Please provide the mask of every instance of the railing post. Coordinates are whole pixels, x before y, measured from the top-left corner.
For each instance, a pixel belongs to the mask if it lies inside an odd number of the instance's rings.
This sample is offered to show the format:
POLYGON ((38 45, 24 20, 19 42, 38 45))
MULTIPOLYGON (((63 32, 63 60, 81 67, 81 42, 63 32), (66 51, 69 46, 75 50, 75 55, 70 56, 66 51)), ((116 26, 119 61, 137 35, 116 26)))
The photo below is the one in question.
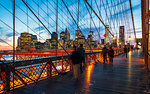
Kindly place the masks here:
POLYGON ((10 72, 9 68, 6 67, 6 65, 3 65, 1 69, 2 72, 1 73, 2 80, 3 88, 3 92, 6 92, 10 90, 10 72))
POLYGON ((72 64, 70 59, 67 59, 69 63, 70 68, 70 72, 72 69, 72 64))
POLYGON ((61 61, 62 69, 63 70, 61 70, 63 74, 64 70, 63 65, 63 56, 62 58, 62 63, 61 61))
POLYGON ((93 56, 94 64, 96 61, 96 54, 94 54, 93 56))
POLYGON ((17 56, 16 54, 16 59, 19 60, 18 54, 17 56))
POLYGON ((49 63, 46 65, 47 77, 48 78, 52 76, 52 67, 51 63, 47 62, 49 63))
POLYGON ((2 56, 1 54, 0 57, 0 61, 2 57, 2 56))
POLYGON ((72 69, 72 64, 71 60, 69 60, 70 64, 70 72, 72 69))

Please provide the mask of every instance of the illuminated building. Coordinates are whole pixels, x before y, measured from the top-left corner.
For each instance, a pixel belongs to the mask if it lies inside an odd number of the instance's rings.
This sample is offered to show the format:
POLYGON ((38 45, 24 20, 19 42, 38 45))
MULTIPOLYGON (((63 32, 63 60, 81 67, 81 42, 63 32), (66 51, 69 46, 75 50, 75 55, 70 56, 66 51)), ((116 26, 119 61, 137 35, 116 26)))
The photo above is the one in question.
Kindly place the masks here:
POLYGON ((119 31, 119 41, 120 41, 122 48, 125 44, 125 42, 124 31, 125 31, 124 26, 120 26, 119 31))
POLYGON ((70 34, 68 30, 67 29, 66 27, 65 34, 65 42, 64 40, 65 44, 65 48, 67 49, 71 46, 69 44, 70 42, 70 34))
MULTIPOLYGON (((105 42, 104 40, 105 45, 109 45, 110 43, 110 36, 109 32, 105 27, 105 35, 106 33, 105 42)), ((109 25, 106 25, 107 28, 109 28, 109 25)))
POLYGON ((52 34, 50 44, 51 42, 51 49, 56 49, 56 44, 57 46, 56 41, 55 39, 59 40, 58 39, 58 34, 55 33, 57 32, 53 32, 52 34), (52 36, 53 36, 53 37, 52 38, 52 36))
POLYGON ((68 30, 67 29, 66 27, 65 32, 61 32, 60 35, 60 41, 59 41, 62 45, 64 48, 68 49, 70 46, 70 34, 68 30))
POLYGON ((36 35, 32 35, 31 38, 31 42, 30 46, 31 48, 35 48, 35 44, 37 43, 37 36, 36 35))
POLYGON ((65 38, 66 42, 70 40, 70 34, 68 30, 67 29, 66 27, 65 34, 65 38))
POLYGON ((90 31, 90 32, 87 39, 88 43, 89 44, 91 48, 95 48, 95 42, 93 38, 94 36, 93 31, 90 31))
POLYGON ((36 49, 44 49, 45 43, 37 42, 36 45, 36 49))
POLYGON ((81 45, 82 43, 85 48, 85 40, 84 36, 82 36, 81 32, 78 30, 76 30, 76 36, 74 41, 74 45, 78 47, 79 47, 80 43, 81 45))
POLYGON ((60 35, 60 40, 65 40, 65 32, 61 32, 60 35))
POLYGON ((50 42, 51 40, 50 39, 46 39, 45 43, 45 47, 43 48, 48 49, 52 48, 51 47, 51 43, 50 42))
POLYGON ((25 50, 26 51, 30 49, 31 48, 35 48, 37 41, 37 36, 35 35, 30 34, 26 32, 22 33, 21 32, 20 38, 19 36, 17 42, 18 42, 17 46, 17 50, 23 50, 21 51, 25 50))
POLYGON ((117 38, 115 37, 114 36, 111 40, 112 43, 110 44, 114 47, 117 47, 117 38))
POLYGON ((76 30, 76 37, 75 38, 77 39, 82 37, 81 34, 82 33, 78 30, 76 30))

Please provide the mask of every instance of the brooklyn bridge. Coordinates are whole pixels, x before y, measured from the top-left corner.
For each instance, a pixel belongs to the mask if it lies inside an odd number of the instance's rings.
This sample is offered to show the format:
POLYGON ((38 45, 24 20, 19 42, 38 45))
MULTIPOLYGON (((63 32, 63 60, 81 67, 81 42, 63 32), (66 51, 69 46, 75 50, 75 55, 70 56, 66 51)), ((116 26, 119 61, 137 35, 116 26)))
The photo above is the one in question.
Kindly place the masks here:
POLYGON ((150 39, 149 22, 150 18, 149 11, 149 0, 1 0, 0 3, 0 71, 0 93, 5 94, 134 94, 132 93, 141 94, 150 93, 150 70, 150 39), (73 54, 76 51, 75 46, 78 50, 82 44, 84 50, 83 63, 82 62, 76 71, 83 67, 83 71, 79 73, 79 76, 77 80, 74 79, 75 71, 75 65, 72 58, 73 54), (110 53, 111 47, 113 51, 113 58, 111 58, 110 53), (105 51, 104 48, 107 48, 106 56, 104 56, 105 51))

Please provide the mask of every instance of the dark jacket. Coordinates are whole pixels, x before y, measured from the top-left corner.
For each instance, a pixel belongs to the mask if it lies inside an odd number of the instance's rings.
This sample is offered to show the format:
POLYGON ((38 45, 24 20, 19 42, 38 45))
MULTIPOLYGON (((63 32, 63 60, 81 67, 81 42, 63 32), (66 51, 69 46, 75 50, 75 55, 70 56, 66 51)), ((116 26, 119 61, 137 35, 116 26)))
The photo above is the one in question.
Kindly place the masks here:
POLYGON ((78 51, 73 51, 71 57, 71 58, 73 64, 78 64, 82 62, 82 56, 80 52, 78 51))
POLYGON ((81 47, 79 47, 78 50, 81 54, 83 60, 85 57, 85 49, 81 47))
POLYGON ((127 53, 127 48, 125 46, 124 51, 124 53, 127 53))
POLYGON ((113 49, 109 49, 108 52, 108 56, 110 57, 114 57, 114 50, 113 49))
POLYGON ((106 56, 108 51, 108 50, 105 46, 102 50, 103 57, 104 56, 106 56))

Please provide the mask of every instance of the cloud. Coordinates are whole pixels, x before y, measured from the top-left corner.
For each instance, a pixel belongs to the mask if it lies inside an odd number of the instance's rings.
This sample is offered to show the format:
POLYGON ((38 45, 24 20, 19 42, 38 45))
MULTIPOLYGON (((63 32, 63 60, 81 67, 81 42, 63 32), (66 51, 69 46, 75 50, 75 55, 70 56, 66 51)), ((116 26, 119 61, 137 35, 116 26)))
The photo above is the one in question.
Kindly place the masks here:
POLYGON ((2 27, 0 27, 0 33, 5 33, 5 32, 9 30, 2 27))
MULTIPOLYGON (((129 12, 130 12, 130 8, 126 9, 124 11, 120 11, 112 15, 112 18, 114 18, 119 14, 123 14, 129 12)), ((138 4, 132 7, 132 9, 133 11, 137 10, 141 8, 141 4, 138 4)), ((110 16, 109 18, 111 18, 110 16)))
POLYGON ((43 26, 41 26, 34 28, 35 31, 39 31, 40 30, 41 31, 45 29, 43 26))
MULTIPOLYGON (((3 27, 0 27, 0 35, 2 36, 0 37, 0 43, 5 43, 4 41, 9 42, 11 43, 12 40, 12 36, 13 36, 12 30, 3 27), (3 40, 5 40, 3 41, 3 40), (2 40, 1 40, 2 39, 2 40)), ((15 36, 18 36, 20 34, 16 32, 15 36)))
POLYGON ((0 39, 0 43, 4 43, 4 41, 0 39))

